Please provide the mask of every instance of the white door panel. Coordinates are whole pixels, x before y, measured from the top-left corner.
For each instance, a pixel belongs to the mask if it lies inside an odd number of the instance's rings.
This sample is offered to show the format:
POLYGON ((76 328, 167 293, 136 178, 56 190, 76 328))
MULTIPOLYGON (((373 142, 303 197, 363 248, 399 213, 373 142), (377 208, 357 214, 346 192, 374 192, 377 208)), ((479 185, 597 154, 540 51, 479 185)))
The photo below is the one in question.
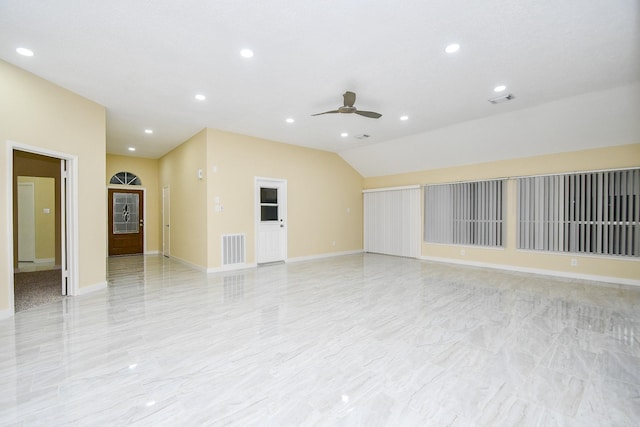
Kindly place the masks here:
POLYGON ((162 195, 163 199, 163 227, 162 236, 163 240, 162 253, 165 257, 170 257, 170 239, 171 235, 170 224, 170 187, 163 187, 162 195))
POLYGON ((260 256, 258 262, 262 263, 280 261, 282 260, 281 241, 281 235, 279 227, 268 226, 262 225, 258 233, 259 248, 258 252, 260 256))

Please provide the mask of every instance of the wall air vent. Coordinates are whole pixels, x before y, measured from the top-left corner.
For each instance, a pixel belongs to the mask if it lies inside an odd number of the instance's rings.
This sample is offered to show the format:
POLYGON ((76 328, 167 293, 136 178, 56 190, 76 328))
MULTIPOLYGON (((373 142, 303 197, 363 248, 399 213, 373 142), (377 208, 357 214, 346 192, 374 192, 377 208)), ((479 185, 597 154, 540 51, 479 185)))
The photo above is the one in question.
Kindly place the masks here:
POLYGON ((246 238, 245 234, 231 234, 229 235, 222 235, 222 266, 225 266, 237 264, 244 264, 246 261, 246 247, 245 242, 246 238))
POLYGON ((361 140, 366 139, 370 137, 370 135, 366 134, 358 134, 360 135, 355 135, 354 138, 361 140))
POLYGON ((496 104, 506 102, 511 100, 514 99, 514 95, 512 94, 506 94, 508 95, 504 95, 490 99, 488 101, 493 104, 496 104))

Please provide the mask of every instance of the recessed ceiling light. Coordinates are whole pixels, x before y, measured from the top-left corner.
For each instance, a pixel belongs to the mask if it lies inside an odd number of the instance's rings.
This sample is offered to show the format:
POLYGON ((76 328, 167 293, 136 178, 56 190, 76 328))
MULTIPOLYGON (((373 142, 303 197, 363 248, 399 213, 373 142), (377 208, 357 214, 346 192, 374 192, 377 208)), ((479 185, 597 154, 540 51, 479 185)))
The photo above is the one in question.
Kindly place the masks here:
POLYGON ((143 131, 147 134, 152 134, 153 132, 154 131, 150 129, 146 129, 143 131))
POLYGON ((506 88, 506 86, 504 85, 499 85, 494 88, 494 92, 501 92, 505 90, 506 88))
POLYGON ((341 137, 348 137, 349 134, 346 132, 342 132, 341 135, 341 137))
POLYGON ((254 52, 250 49, 242 49, 240 52, 241 56, 245 58, 251 58, 254 56, 254 52))
POLYGON ((400 117, 400 120, 403 121, 407 121, 409 117, 405 115, 404 115, 400 117))
POLYGON ((296 121, 292 118, 287 118, 285 121, 288 123, 293 123, 296 121))
POLYGON ((30 57, 34 56, 34 52, 31 50, 27 48, 22 47, 18 47, 16 50, 17 53, 24 56, 30 57))
POLYGON ((134 152, 132 151, 136 151, 136 148, 134 147, 129 147, 128 150, 134 152))
POLYGON ((453 53, 457 52, 460 48, 460 45, 456 43, 454 43, 449 45, 445 48, 445 52, 450 54, 453 53))
POLYGON ((206 96, 202 94, 196 94, 195 97, 195 99, 201 101, 206 100, 206 96))

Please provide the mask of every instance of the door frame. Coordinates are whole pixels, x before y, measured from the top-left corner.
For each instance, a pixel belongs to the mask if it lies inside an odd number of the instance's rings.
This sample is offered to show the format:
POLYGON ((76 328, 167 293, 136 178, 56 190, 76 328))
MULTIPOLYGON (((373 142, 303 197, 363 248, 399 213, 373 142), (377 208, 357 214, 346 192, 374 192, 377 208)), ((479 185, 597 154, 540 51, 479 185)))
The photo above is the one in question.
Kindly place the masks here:
POLYGON ((78 156, 14 141, 7 139, 6 148, 6 180, 7 184, 6 215, 7 219, 6 230, 8 238, 6 243, 7 247, 7 261, 9 277, 7 277, 8 289, 9 313, 15 315, 14 273, 14 247, 13 228, 15 219, 13 213, 13 151, 17 150, 52 157, 60 160, 62 166, 66 171, 66 176, 62 175, 60 181, 61 193, 67 195, 61 202, 61 244, 63 287, 66 279, 66 295, 78 295, 79 263, 79 240, 78 219, 79 215, 78 204, 79 200, 78 191, 78 156))
MULTIPOLYGON (((146 231, 147 225, 147 196, 146 187, 135 185, 108 184, 107 186, 106 203, 107 209, 109 209, 109 189, 136 190, 141 190, 143 193, 143 225, 144 223, 143 232, 143 255, 148 254, 147 249, 147 235, 146 231)), ((108 216, 109 212, 107 212, 106 235, 107 235, 106 248, 106 253, 109 254, 109 229, 110 225, 109 223, 108 216)))
POLYGON ((270 185, 278 185, 282 192, 278 199, 279 211, 279 215, 284 221, 281 252, 282 257, 282 261, 286 261, 288 257, 288 199, 287 180, 278 178, 258 177, 254 177, 254 253, 256 265, 258 262, 259 238, 260 214, 260 190, 261 186, 270 185))

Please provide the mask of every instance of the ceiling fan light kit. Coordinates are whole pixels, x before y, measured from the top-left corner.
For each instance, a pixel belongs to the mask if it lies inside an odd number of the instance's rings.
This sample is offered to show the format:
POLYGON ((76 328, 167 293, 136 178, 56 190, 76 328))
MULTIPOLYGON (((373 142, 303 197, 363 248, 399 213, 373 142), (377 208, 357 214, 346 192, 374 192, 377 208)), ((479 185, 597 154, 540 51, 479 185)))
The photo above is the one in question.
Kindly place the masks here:
POLYGON ((376 112, 368 111, 361 111, 357 109, 354 105, 356 97, 355 93, 350 91, 346 91, 343 95, 343 105, 336 110, 327 111, 322 113, 312 114, 312 116, 316 116, 326 114, 333 114, 337 113, 348 114, 352 114, 354 113, 361 116, 376 119, 382 116, 382 114, 376 112))

